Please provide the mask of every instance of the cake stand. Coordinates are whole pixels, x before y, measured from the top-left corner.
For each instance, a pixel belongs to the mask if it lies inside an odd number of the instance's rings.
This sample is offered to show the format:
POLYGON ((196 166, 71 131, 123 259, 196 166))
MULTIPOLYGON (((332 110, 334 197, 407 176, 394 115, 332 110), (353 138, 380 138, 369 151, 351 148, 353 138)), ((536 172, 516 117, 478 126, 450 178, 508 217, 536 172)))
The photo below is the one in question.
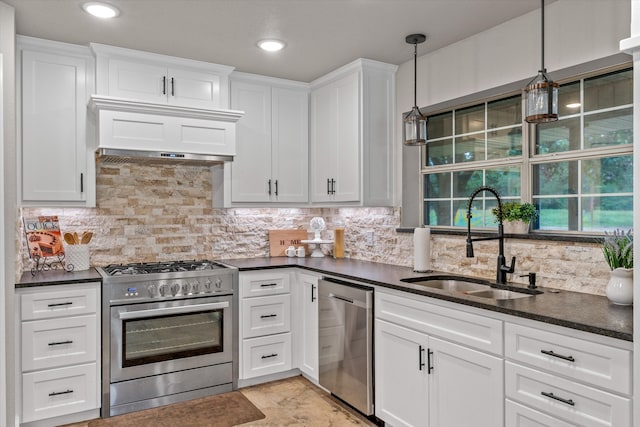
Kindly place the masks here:
POLYGON ((310 257, 322 257, 326 256, 322 252, 320 244, 331 244, 335 241, 331 240, 314 239, 312 240, 301 240, 302 244, 303 243, 309 244, 309 249, 312 251, 310 257))
POLYGON ((325 222, 322 217, 313 217, 310 222, 310 230, 314 232, 314 239, 310 240, 301 240, 302 243, 306 243, 310 245, 311 257, 325 257, 321 249, 321 244, 329 244, 333 243, 333 240, 323 240, 321 237, 321 231, 326 228, 325 222))

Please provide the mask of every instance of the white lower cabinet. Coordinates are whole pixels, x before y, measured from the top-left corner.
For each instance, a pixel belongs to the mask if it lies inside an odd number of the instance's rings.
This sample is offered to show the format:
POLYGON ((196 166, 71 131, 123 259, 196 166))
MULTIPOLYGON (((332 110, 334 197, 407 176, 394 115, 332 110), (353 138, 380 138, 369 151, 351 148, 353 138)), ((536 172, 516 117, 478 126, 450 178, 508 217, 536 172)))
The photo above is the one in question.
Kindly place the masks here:
POLYGON ((621 345, 615 345, 614 340, 604 343, 606 338, 535 322, 535 327, 506 322, 505 327, 505 391, 507 398, 507 426, 530 426, 631 427, 632 421, 631 379, 632 375, 632 351, 621 345), (543 413, 544 417, 534 418, 535 413, 543 413), (532 418, 537 420, 538 424, 533 423, 532 418))
MULTIPOLYGON (((458 339, 466 335, 463 330, 487 323, 479 316, 468 313, 460 313, 448 308, 429 304, 415 297, 407 298, 376 291, 375 350, 376 416, 392 426, 458 427, 462 426, 495 427, 503 425, 503 361, 501 357, 445 339, 450 338, 458 339), (426 326, 432 319, 441 326, 439 337, 433 334, 437 329, 426 326), (459 319, 449 325, 440 321, 449 316, 459 319)), ((493 327, 501 332, 501 322, 497 320, 493 327)), ((491 344, 500 348, 500 342, 491 344)))
POLYGON ((291 305, 290 282, 292 273, 290 269, 264 270, 241 272, 239 276, 240 290, 240 310, 239 318, 240 344, 239 349, 240 365, 239 380, 246 380, 266 375, 275 374, 291 370, 293 366, 292 335, 291 330, 291 305))
POLYGON ((318 382, 319 369, 318 346, 319 339, 318 326, 318 282, 319 276, 300 272, 296 272, 297 279, 293 291, 295 320, 294 339, 294 347, 296 355, 296 365, 300 370, 304 374, 314 382, 318 382))
POLYGON ((100 318, 97 313, 100 302, 100 283, 84 283, 26 288, 17 290, 19 311, 21 362, 21 398, 22 402, 21 423, 41 422, 47 425, 57 425, 94 418, 99 415, 100 400, 100 318))

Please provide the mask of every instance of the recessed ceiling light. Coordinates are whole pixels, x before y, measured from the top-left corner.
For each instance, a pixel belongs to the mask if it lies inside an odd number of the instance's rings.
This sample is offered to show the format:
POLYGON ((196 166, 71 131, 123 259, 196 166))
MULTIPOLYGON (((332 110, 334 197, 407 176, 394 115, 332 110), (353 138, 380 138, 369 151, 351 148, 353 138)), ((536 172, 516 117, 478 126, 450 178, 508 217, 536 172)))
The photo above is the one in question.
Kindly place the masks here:
POLYGON ((269 52, 275 52, 280 50, 284 48, 285 44, 284 42, 278 40, 272 39, 266 39, 258 42, 257 45, 262 49, 269 52))
POLYGON ((570 103, 565 105, 567 106, 565 107, 572 109, 579 108, 581 105, 581 103, 570 103))
POLYGON ((120 11, 115 7, 111 5, 106 3, 96 2, 87 2, 82 5, 83 9, 88 13, 92 15, 97 17, 106 19, 115 17, 119 15, 120 11))

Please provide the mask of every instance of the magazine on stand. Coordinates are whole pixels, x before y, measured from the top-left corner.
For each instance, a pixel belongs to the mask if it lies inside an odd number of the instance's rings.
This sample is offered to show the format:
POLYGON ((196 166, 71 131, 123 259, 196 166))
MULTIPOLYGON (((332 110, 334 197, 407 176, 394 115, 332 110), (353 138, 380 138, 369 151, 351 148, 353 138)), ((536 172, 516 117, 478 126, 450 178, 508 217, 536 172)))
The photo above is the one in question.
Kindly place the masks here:
POLYGON ((40 259, 50 257, 61 257, 64 253, 64 248, 62 244, 62 237, 57 216, 40 216, 31 218, 24 218, 24 225, 28 249, 30 258, 35 259, 40 259))

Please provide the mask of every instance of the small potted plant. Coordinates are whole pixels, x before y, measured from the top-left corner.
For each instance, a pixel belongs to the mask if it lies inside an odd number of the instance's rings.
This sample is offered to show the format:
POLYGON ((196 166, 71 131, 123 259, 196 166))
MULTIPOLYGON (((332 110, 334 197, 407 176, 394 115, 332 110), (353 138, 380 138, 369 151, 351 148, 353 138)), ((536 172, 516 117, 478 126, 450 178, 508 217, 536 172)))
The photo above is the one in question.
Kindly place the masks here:
POLYGON ((530 203, 506 202, 502 204, 502 219, 499 217, 498 207, 492 208, 492 213, 498 222, 501 219, 503 223, 504 232, 508 234, 526 234, 529 229, 531 221, 536 218, 537 214, 535 206, 530 203))
POLYGON ((627 232, 620 230, 616 230, 611 233, 605 232, 602 249, 604 257, 611 270, 611 276, 606 288, 606 295, 612 303, 619 305, 631 305, 633 302, 633 235, 631 229, 627 232))

